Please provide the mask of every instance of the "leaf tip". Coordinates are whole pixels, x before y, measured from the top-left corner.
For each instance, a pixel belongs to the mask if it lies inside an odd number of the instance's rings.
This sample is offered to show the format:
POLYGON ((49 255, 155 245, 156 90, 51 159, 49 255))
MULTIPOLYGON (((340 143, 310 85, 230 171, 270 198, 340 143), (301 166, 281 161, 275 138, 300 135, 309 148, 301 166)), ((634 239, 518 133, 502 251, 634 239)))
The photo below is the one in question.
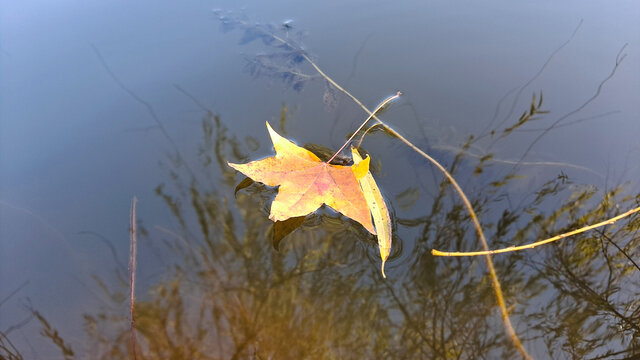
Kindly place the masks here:
POLYGON ((267 129, 268 129, 268 132, 271 138, 273 139, 275 131, 273 129, 270 125, 268 121, 265 121, 267 129))
POLYGON ((368 155, 365 159, 356 163, 354 161, 354 165, 352 167, 353 173, 354 171, 355 176, 358 181, 364 177, 369 171, 370 158, 368 155))

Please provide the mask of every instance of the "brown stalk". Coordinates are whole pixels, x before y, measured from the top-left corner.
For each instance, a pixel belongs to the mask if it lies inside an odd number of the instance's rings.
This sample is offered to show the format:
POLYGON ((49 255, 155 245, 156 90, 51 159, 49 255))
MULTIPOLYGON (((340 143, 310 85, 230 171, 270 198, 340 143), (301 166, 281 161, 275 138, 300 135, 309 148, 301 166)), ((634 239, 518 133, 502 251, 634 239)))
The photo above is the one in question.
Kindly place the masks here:
POLYGON ((136 208, 137 198, 134 196, 132 201, 130 217, 130 243, 129 266, 129 272, 130 292, 129 296, 130 304, 130 320, 131 344, 133 351, 133 356, 134 360, 137 360, 137 344, 135 328, 135 313, 134 309, 135 301, 135 283, 136 261, 137 244, 136 243, 136 208))

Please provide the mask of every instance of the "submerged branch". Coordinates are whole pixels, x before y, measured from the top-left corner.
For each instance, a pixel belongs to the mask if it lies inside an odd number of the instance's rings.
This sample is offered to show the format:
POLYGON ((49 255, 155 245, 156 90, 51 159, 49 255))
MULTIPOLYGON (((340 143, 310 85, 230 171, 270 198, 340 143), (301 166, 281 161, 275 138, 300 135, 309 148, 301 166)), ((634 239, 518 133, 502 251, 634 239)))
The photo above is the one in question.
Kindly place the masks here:
MULTIPOLYGON (((538 142, 553 129, 557 128, 560 125, 569 117, 579 112, 596 99, 600 94, 604 86, 615 74, 623 61, 627 55, 624 51, 628 44, 624 44, 617 54, 614 65, 608 76, 603 79, 599 84, 594 94, 581 105, 577 108, 567 113, 559 118, 538 135, 529 145, 520 158, 521 163, 524 159, 538 142)), ((518 164, 514 166, 518 167, 518 164)))
POLYGON ((193 177, 197 183, 197 179, 195 173, 181 154, 178 146, 167 130, 152 106, 150 103, 142 98, 127 86, 116 74, 110 67, 96 46, 92 44, 92 48, 102 66, 108 74, 120 88, 146 109, 149 115, 154 121, 157 127, 170 144, 174 151, 175 155, 179 162, 181 162, 193 177))
POLYGON ((584 21, 581 19, 569 38, 553 51, 549 56, 545 62, 540 68, 537 73, 530 78, 526 83, 519 87, 510 90, 498 103, 494 116, 482 133, 486 132, 491 126, 498 116, 499 109, 501 104, 512 92, 518 90, 513 100, 510 108, 508 112, 496 127, 500 127, 513 115, 517 103, 523 91, 537 79, 541 75, 552 60, 562 49, 570 43, 577 33, 584 21))

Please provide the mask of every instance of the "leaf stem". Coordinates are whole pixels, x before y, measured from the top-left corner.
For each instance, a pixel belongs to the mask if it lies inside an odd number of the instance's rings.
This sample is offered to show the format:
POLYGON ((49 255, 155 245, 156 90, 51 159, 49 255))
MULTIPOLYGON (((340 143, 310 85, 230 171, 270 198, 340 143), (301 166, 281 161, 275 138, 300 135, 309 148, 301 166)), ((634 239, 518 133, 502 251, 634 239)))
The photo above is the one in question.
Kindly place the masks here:
POLYGON ((390 102, 400 97, 402 94, 399 90, 396 94, 387 98, 370 114, 358 128, 341 147, 326 163, 329 164, 339 153, 343 151, 346 146, 351 142, 356 135, 365 125, 371 118, 390 102))

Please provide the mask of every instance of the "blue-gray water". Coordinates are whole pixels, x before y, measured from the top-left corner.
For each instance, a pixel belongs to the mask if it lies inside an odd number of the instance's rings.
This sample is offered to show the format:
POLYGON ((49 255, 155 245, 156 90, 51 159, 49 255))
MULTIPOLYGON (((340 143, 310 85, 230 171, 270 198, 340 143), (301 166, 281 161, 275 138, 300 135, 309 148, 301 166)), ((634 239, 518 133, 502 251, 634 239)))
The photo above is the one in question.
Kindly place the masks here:
MULTIPOLYGON (((264 122, 269 121, 280 131, 282 109, 286 106, 285 135, 300 144, 318 144, 336 150, 367 115, 348 98, 334 89, 335 100, 327 102, 327 85, 306 62, 295 66, 315 78, 298 91, 271 74, 251 77, 245 66, 254 56, 284 51, 259 41, 241 44, 245 30, 271 23, 278 36, 298 41, 320 68, 370 108, 400 89, 405 95, 382 116, 392 127, 447 166, 457 163, 460 185, 482 205, 481 217, 494 247, 527 242, 601 220, 632 207, 639 192, 640 120, 640 5, 635 1, 491 2, 274 2, 192 1, 182 2, 68 1, 0 1, 0 326, 2 350, 29 359, 61 358, 61 351, 43 332, 44 324, 33 313, 39 312, 79 358, 119 357, 109 349, 129 347, 125 277, 129 248, 129 207, 134 195, 139 199, 137 215, 140 226, 137 293, 141 350, 149 358, 181 358, 440 358, 511 357, 517 354, 504 333, 482 259, 431 258, 428 251, 437 245, 449 250, 481 248, 454 193, 447 190, 440 208, 436 208, 441 175, 407 146, 376 131, 362 145, 372 155, 376 178, 395 214, 396 251, 387 265, 387 280, 380 281, 377 245, 358 225, 323 210, 284 241, 280 253, 271 248, 267 207, 275 191, 253 185, 234 196, 233 187, 243 178, 222 165, 273 155, 264 122), (453 160, 471 134, 480 135, 515 124, 540 91, 545 96, 540 110, 549 110, 497 142, 500 133, 477 140, 458 163, 453 160), (532 212, 548 216, 585 189, 593 198, 551 220, 533 223, 525 230, 532 212), (535 205, 536 192, 561 174, 573 182, 535 205), (158 300, 162 290, 176 285, 186 308, 182 319, 169 300, 158 300), (534 140, 535 144, 516 170, 518 177, 491 193, 490 183, 506 176, 534 140), (176 248, 190 243, 210 250, 211 259, 196 261, 176 248), (169 314, 165 329, 174 343, 150 345, 163 327, 150 321, 169 314), (506 208, 518 219, 502 239, 495 233, 506 208), (600 212, 605 192, 627 181, 621 195, 600 212), (200 225, 196 197, 210 213, 207 234, 200 225), (472 175, 480 155, 495 154, 481 175, 472 175), (247 24, 221 32, 220 14, 247 24), (202 123, 214 125, 213 140, 206 142, 202 123), (177 199, 179 217, 160 195, 177 199), (196 337, 200 307, 206 336, 196 337), (215 115, 226 132, 216 143, 215 115), (558 126, 536 141, 538 134, 559 119, 558 126), (235 237, 241 249, 223 243, 235 237), (184 321, 182 334, 170 325, 184 321), (234 138, 243 156, 233 155, 234 138), (101 284, 120 295, 110 297, 101 284)), ((637 218, 626 228, 606 228, 622 252, 595 231, 587 234, 570 247, 556 246, 506 256, 498 269, 516 330, 533 358, 589 358, 620 351, 619 358, 638 353, 640 272, 624 254, 638 262, 637 218), (584 297, 582 278, 593 280, 594 300, 584 297), (563 256, 568 250, 588 252, 590 261, 563 256)))

